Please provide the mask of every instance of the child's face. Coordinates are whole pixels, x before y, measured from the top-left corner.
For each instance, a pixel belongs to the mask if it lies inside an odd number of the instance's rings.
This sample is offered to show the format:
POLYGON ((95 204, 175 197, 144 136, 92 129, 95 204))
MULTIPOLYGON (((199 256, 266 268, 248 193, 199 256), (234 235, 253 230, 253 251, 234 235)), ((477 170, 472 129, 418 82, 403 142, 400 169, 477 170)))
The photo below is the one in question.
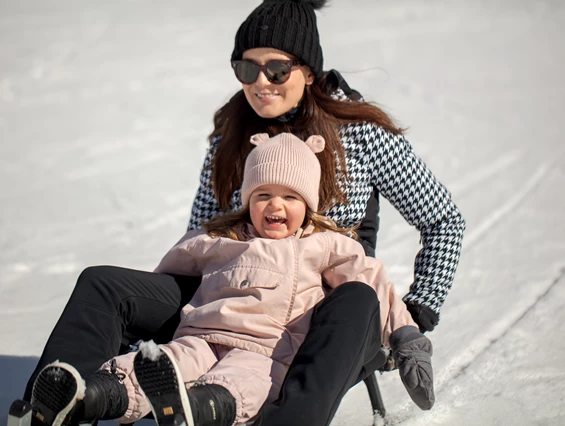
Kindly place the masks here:
POLYGON ((276 239, 282 239, 295 234, 304 221, 306 212, 306 203, 300 195, 291 189, 278 185, 263 185, 253 191, 250 197, 249 205, 251 221, 254 227, 263 238, 276 239))

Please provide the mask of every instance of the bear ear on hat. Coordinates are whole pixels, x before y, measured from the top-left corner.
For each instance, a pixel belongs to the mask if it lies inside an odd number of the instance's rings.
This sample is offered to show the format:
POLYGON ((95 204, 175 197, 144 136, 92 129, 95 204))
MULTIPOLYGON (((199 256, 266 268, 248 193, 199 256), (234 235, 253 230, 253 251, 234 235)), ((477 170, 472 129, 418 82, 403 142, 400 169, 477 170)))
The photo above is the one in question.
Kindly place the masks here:
POLYGON ((270 139, 269 135, 266 133, 259 133, 254 135, 250 138, 250 142, 254 145, 259 145, 264 142, 270 139))
POLYGON ((325 147, 325 140, 322 136, 318 135, 311 135, 305 142, 307 146, 311 149, 313 153, 318 153, 323 151, 325 147))

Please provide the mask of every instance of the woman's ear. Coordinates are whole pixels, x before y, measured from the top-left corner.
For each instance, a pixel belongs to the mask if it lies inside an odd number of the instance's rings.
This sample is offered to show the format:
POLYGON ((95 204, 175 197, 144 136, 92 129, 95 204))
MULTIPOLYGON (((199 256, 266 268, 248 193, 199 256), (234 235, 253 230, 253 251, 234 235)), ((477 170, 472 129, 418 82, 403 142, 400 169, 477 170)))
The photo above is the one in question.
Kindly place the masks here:
POLYGON ((311 85, 314 83, 315 77, 311 70, 308 67, 308 70, 306 74, 305 81, 306 81, 306 85, 311 85))
POLYGON ((305 85, 308 86, 313 84, 315 79, 315 77, 313 73, 310 68, 306 65, 302 69, 305 80, 305 85))

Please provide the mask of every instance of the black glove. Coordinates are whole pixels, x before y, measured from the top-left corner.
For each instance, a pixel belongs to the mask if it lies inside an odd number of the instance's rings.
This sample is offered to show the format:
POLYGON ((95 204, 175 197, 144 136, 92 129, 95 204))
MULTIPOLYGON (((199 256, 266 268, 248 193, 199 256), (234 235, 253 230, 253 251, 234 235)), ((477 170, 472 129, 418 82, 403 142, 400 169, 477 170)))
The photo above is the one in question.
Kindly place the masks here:
POLYGON ((429 331, 433 331, 435 327, 439 321, 439 315, 430 308, 424 305, 414 304, 407 303, 407 308, 411 315, 413 319, 418 325, 422 333, 429 331))
POLYGON ((421 333, 413 326, 405 326, 396 330, 391 334, 390 341, 394 359, 398 368, 401 379, 408 393, 413 401, 423 410, 427 410, 431 409, 435 401, 433 382, 433 371, 431 363, 431 358, 433 351, 431 341, 421 333))

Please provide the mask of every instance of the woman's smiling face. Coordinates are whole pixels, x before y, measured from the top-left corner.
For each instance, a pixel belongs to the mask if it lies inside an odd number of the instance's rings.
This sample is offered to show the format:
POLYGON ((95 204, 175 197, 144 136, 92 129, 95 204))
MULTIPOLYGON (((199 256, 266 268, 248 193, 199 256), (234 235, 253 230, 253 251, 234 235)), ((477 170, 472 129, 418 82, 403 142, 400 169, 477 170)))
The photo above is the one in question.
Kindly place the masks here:
MULTIPOLYGON (((270 82, 261 71, 256 81, 251 84, 243 84, 243 90, 247 100, 256 113, 263 118, 274 118, 282 115, 294 108, 300 103, 307 85, 311 85, 314 81, 314 76, 309 67, 305 65, 293 67, 289 78, 284 84, 275 84, 270 82)), ((277 60, 288 61, 296 59, 292 56, 280 50, 269 48, 255 48, 244 51, 242 59, 252 61, 260 65, 263 65, 272 60, 277 60)))
POLYGON ((284 186, 268 184, 260 186, 252 192, 249 202, 249 206, 251 221, 253 225, 262 238, 282 239, 295 234, 302 225, 304 221, 306 213, 306 203, 302 196, 290 189, 284 186))

